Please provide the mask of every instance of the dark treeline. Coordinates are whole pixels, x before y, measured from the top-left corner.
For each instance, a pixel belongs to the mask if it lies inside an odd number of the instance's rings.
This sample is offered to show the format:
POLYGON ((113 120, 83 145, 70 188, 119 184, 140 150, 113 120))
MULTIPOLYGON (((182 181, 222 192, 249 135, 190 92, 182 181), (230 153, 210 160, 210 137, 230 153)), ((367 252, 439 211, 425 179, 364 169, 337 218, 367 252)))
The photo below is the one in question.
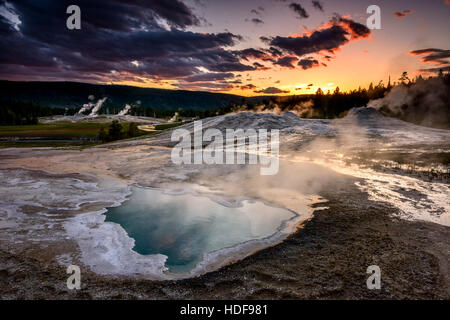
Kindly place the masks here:
MULTIPOLYGON (((393 85, 390 80, 386 85, 381 81, 377 84, 372 84, 367 88, 361 88, 347 92, 342 92, 338 87, 332 92, 325 93, 319 88, 315 94, 267 98, 243 98, 239 101, 231 101, 225 106, 206 110, 192 109, 158 109, 144 103, 140 105, 133 105, 128 115, 163 118, 170 118, 176 113, 182 118, 204 118, 226 114, 231 112, 248 111, 254 112, 265 111, 280 113, 291 111, 304 118, 318 118, 329 119, 342 117, 352 108, 365 106, 372 100, 376 100, 384 97, 394 88, 402 87, 409 88, 424 80, 421 76, 411 80, 405 71, 393 85)), ((38 117, 58 115, 73 115, 80 109, 53 108, 30 102, 11 101, 0 101, 0 125, 14 125, 37 124, 38 117)), ((99 114, 118 114, 123 108, 105 106, 99 110, 99 114)), ((444 74, 440 72, 437 78, 441 78, 450 87, 450 78, 449 73, 444 74)), ((401 119, 409 121, 403 112, 401 119)), ((410 107, 409 113, 414 113, 410 107)))
POLYGON ((170 118, 177 112, 180 117, 195 117, 204 118, 213 116, 217 114, 218 109, 205 110, 195 110, 191 109, 185 110, 181 109, 175 110, 156 110, 151 107, 139 106, 133 106, 129 112, 128 115, 139 116, 151 117, 162 118, 170 118))
MULTIPOLYGON (((70 112, 70 110, 66 111, 65 109, 61 108, 52 108, 39 105, 31 102, 13 101, 0 101, 0 125, 30 125, 38 123, 38 117, 50 116, 57 115, 62 115, 66 112, 70 112)), ((76 110, 72 110, 72 114, 74 114, 76 110)))
MULTIPOLYGON (((341 92, 338 86, 333 92, 329 91, 325 93, 319 88, 315 94, 280 97, 265 100, 259 104, 245 103, 239 104, 231 103, 226 107, 219 109, 218 114, 243 111, 258 112, 267 112, 282 113, 290 111, 295 113, 304 118, 310 118, 331 119, 345 116, 350 109, 354 108, 367 106, 369 101, 383 98, 394 88, 414 88, 418 83, 427 82, 432 82, 432 79, 441 79, 444 84, 448 87, 447 91, 450 92, 450 73, 445 74, 441 71, 436 78, 430 77, 425 80, 422 76, 418 76, 414 79, 410 79, 407 72, 403 72, 397 81, 392 84, 390 79, 386 85, 381 81, 377 84, 371 83, 368 88, 361 88, 347 92, 341 92)), ((403 106, 404 112, 395 114, 395 113, 383 111, 387 108, 379 110, 388 115, 398 117, 406 121, 410 121, 410 117, 404 113, 415 113, 419 108, 408 108, 408 106, 403 106)), ((428 92, 419 94, 414 97, 418 104, 427 104, 420 97, 426 94, 432 95, 438 92, 428 92)), ((427 90, 434 90, 431 86, 427 90)), ((419 121, 411 121, 417 123, 422 123, 419 121)))
POLYGON ((138 130, 138 123, 130 123, 123 126, 118 120, 114 120, 109 126, 107 130, 103 127, 99 130, 98 136, 98 140, 104 142, 108 142, 137 137, 146 134, 145 132, 138 130))
POLYGON ((90 96, 95 96, 94 102, 107 96, 108 100, 103 105, 112 112, 114 108, 118 110, 123 109, 126 104, 137 104, 138 100, 144 106, 156 109, 173 110, 181 109, 186 110, 208 110, 218 108, 224 106, 230 101, 240 102, 241 96, 227 94, 196 91, 174 90, 134 87, 130 86, 94 84, 73 82, 45 82, 23 81, 20 82, 0 80, 0 99, 7 100, 14 100, 31 102, 45 106, 60 108, 79 109, 83 104, 93 102, 87 99, 90 96))
POLYGON ((307 95, 301 95, 282 97, 275 97, 271 99, 263 101, 262 104, 253 104, 249 103, 242 105, 231 104, 226 108, 221 108, 220 113, 224 111, 230 112, 239 111, 272 111, 278 113, 288 112, 289 111, 297 113, 300 117, 307 118, 331 119, 341 117, 345 115, 347 111, 353 108, 365 106, 370 100, 382 98, 387 92, 391 90, 393 86, 389 83, 385 86, 382 81, 376 85, 370 84, 369 89, 361 88, 347 92, 343 92, 337 87, 333 92, 329 91, 325 93, 319 88, 315 94, 307 95))
MULTIPOLYGON (((196 117, 201 119, 218 115, 222 115, 233 112, 240 112, 244 111, 257 112, 268 112, 282 113, 290 111, 295 113, 304 118, 327 119, 339 118, 345 116, 350 109, 354 108, 367 106, 369 101, 380 99, 386 96, 393 88, 402 86, 408 88, 413 86, 418 82, 426 80, 421 75, 414 79, 410 79, 407 72, 403 72, 397 81, 391 82, 390 78, 387 84, 382 81, 376 84, 371 83, 368 88, 360 88, 346 92, 342 92, 339 87, 332 91, 324 92, 319 88, 315 94, 309 94, 281 97, 277 97, 255 100, 243 98, 239 102, 232 101, 223 107, 207 110, 157 110, 147 106, 133 106, 129 113, 130 115, 163 118, 170 118, 177 112, 181 118, 192 118, 196 117)), ((450 82, 450 74, 446 73, 440 72, 436 78, 441 78, 448 86, 450 82)), ((114 115, 121 111, 120 109, 113 110, 114 115)), ((385 111, 386 115, 391 115, 385 111)), ((105 112, 104 108, 101 113, 105 112)))
POLYGON ((445 129, 450 129, 450 72, 444 74, 441 70, 437 77, 424 78, 419 76, 414 80, 409 80, 406 71, 402 76, 403 80, 400 85, 394 87, 390 93, 382 99, 373 101, 368 105, 377 109, 385 115, 398 118, 402 120, 424 126, 445 129))

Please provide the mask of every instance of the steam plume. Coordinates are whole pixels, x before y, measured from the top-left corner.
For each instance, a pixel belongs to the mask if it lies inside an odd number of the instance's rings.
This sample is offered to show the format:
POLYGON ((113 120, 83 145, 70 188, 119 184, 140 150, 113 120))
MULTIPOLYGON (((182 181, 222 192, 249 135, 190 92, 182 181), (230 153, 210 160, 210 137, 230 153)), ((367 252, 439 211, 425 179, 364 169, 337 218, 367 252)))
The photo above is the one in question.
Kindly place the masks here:
POLYGON ((426 80, 420 79, 415 83, 411 85, 400 85, 395 87, 383 98, 370 101, 367 107, 372 107, 387 115, 397 117, 403 120, 417 124, 426 126, 446 129, 450 128, 450 94, 449 85, 445 83, 444 79, 440 78, 431 78, 426 80))
POLYGON ((101 108, 104 103, 107 100, 106 96, 105 98, 98 100, 90 115, 91 116, 96 116, 98 112, 101 108))
POLYGON ((126 104, 125 108, 120 111, 118 115, 120 116, 124 116, 125 115, 130 111, 131 107, 129 104, 126 104))

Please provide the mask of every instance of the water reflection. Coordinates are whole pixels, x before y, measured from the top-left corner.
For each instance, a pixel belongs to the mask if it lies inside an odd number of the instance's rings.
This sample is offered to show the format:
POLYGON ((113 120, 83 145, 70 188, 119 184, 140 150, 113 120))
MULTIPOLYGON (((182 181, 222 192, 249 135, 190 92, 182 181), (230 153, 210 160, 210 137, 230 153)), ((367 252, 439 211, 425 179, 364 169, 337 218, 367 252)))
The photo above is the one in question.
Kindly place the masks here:
POLYGON ((129 200, 118 207, 108 209, 105 220, 120 224, 135 241, 134 251, 144 255, 161 253, 167 256, 166 266, 173 272, 186 272, 192 269, 202 258, 204 253, 231 246, 254 239, 259 239, 267 237, 275 233, 279 229, 283 222, 294 217, 294 213, 288 210, 270 206, 258 201, 243 200, 241 207, 233 208, 219 204, 206 197, 190 195, 191 194, 175 195, 166 194, 159 190, 133 187, 133 192, 129 200))

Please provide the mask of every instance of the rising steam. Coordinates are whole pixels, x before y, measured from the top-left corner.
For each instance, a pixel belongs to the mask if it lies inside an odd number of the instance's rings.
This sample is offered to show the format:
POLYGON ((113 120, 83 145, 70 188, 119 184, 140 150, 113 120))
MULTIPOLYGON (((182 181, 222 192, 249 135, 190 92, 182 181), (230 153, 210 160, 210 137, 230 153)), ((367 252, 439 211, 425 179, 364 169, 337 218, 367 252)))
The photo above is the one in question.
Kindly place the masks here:
MULTIPOLYGON (((92 109, 92 111, 90 114, 90 116, 96 116, 98 112, 101 108, 104 103, 107 99, 106 96, 105 98, 98 100, 97 103, 91 102, 88 103, 83 105, 81 109, 78 111, 78 115, 82 115, 83 113, 92 109)), ((92 101, 96 98, 92 95, 91 95, 87 98, 91 101, 92 101)))
POLYGON ((96 116, 98 112, 101 108, 104 103, 107 99, 106 96, 105 98, 98 100, 93 109, 92 108, 92 113, 91 111, 90 116, 96 116))
POLYGON ((431 78, 426 80, 420 79, 416 82, 410 85, 406 85, 402 84, 393 88, 384 98, 370 101, 367 107, 372 107, 387 115, 397 117, 403 120, 417 124, 426 126, 446 129, 450 128, 450 86, 441 78, 431 78))
POLYGON ((132 108, 131 105, 127 104, 126 105, 124 108, 124 109, 121 110, 118 115, 121 116, 123 116, 127 114, 130 110, 132 108))
POLYGON ((309 100, 297 103, 294 106, 282 107, 278 104, 276 102, 270 101, 269 104, 262 104, 250 107, 245 105, 234 110, 235 113, 244 112, 263 113, 280 115, 290 111, 300 117, 304 117, 308 118, 312 116, 314 110, 313 109, 314 104, 311 98, 309 100))

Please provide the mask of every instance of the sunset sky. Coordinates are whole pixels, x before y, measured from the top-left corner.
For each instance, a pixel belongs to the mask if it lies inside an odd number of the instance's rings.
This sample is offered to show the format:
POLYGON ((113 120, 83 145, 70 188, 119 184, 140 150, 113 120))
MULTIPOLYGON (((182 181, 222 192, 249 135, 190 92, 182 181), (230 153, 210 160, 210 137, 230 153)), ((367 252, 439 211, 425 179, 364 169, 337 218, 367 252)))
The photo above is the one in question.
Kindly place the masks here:
POLYGON ((314 93, 319 87, 326 92, 339 86, 342 91, 368 86, 370 82, 388 81, 389 74, 395 82, 404 70, 414 77, 419 73, 429 74, 450 69, 450 0, 407 0, 385 1, 339 0, 302 1, 286 0, 137 0, 123 1, 119 0, 79 1, 0 0, 0 80, 73 81, 123 84, 149 87, 224 92, 248 96, 273 94, 278 95, 314 93), (66 8, 74 3, 81 8, 81 30, 67 30, 66 25, 66 8), (370 30, 366 27, 367 7, 376 3, 381 9, 382 30, 370 30))

